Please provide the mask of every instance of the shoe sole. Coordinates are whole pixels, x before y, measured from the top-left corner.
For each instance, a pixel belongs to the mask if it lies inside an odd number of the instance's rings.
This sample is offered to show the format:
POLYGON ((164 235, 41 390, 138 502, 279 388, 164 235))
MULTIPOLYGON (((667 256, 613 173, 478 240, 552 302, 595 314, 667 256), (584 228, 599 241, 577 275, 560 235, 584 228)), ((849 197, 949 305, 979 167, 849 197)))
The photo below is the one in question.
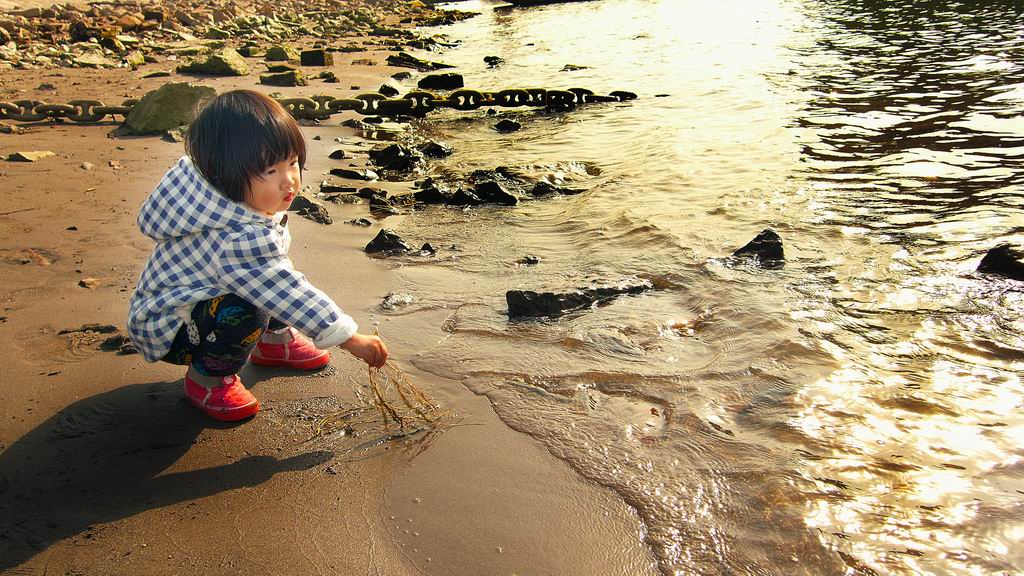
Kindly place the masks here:
POLYGON ((250 356, 250 360, 253 364, 265 367, 284 367, 302 370, 312 370, 320 368, 328 364, 330 360, 330 355, 328 354, 318 358, 302 361, 294 361, 271 359, 261 357, 254 354, 250 356))
POLYGON ((221 421, 230 422, 243 420, 251 417, 258 413, 259 409, 259 404, 257 400, 245 405, 223 410, 218 410, 207 407, 192 398, 187 396, 190 402, 208 416, 214 419, 221 421))

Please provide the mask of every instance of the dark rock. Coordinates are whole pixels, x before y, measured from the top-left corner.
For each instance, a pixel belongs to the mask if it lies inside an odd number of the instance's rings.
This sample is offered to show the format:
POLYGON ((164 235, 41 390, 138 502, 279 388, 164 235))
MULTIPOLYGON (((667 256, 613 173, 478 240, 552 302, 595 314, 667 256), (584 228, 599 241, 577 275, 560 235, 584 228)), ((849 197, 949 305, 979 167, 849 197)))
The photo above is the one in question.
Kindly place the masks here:
POLYGON ((109 352, 115 352, 119 355, 126 355, 139 353, 138 351, 131 342, 129 338, 123 335, 118 334, 110 337, 100 344, 100 349, 109 352))
POLYGON ((390 97, 398 96, 401 92, 399 90, 387 84, 383 84, 378 90, 379 93, 385 96, 390 97))
POLYGON ((608 95, 618 99, 621 101, 633 100, 638 98, 637 94, 631 92, 625 91, 612 91, 608 95))
POLYGON ((530 195, 537 197, 541 197, 553 195, 574 195, 579 194, 585 191, 585 189, 560 187, 541 180, 535 184, 530 190, 530 195))
POLYGON ((334 72, 330 71, 325 71, 318 76, 323 79, 327 83, 338 83, 341 81, 337 77, 334 72))
POLYGON ((413 197, 415 202, 423 204, 449 204, 450 196, 444 193, 436 186, 429 186, 413 193, 413 197))
POLYGON ((452 73, 443 73, 441 74, 434 74, 428 75, 418 81, 417 86, 422 89, 432 89, 449 90, 464 87, 464 80, 462 74, 452 73))
POLYGON ((528 181, 527 177, 515 169, 504 166, 499 166, 493 169, 482 169, 474 170, 469 176, 469 180, 476 183, 490 181, 495 181, 511 187, 519 188, 528 181))
POLYGON ((435 255, 437 252, 437 248, 432 245, 433 244, 428 243, 424 243, 420 250, 421 255, 435 255))
POLYGON ((494 68, 505 62, 503 58, 496 56, 484 56, 483 60, 490 68, 494 68))
POLYGON ((485 203, 512 206, 518 204, 518 198, 503 188, 499 183, 492 181, 478 182, 474 187, 474 194, 478 197, 485 203))
POLYGON ((453 66, 441 63, 428 61, 417 58, 405 52, 398 53, 400 54, 388 56, 387 63, 392 66, 399 67, 412 68, 421 71, 428 71, 442 69, 453 68, 453 66))
POLYGON ((433 36, 428 38, 421 38, 409 40, 406 44, 409 47, 426 51, 433 51, 443 47, 444 48, 449 48, 458 46, 459 42, 446 42, 437 36, 433 36))
POLYGON ((331 225, 333 221, 325 206, 318 204, 297 211, 299 215, 318 223, 326 225, 331 225))
POLYGON ((116 53, 124 53, 126 50, 126 46, 115 36, 104 34, 99 40, 99 45, 116 53))
POLYGON ((387 192, 379 188, 369 187, 363 187, 356 191, 355 195, 360 198, 366 199, 370 199, 377 196, 386 196, 387 192))
POLYGON ((368 253, 405 253, 413 250, 403 239, 392 230, 386 228, 379 231, 377 235, 364 247, 364 251, 368 253))
POLYGON ((453 149, 448 145, 434 141, 429 141, 419 145, 417 148, 421 153, 428 157, 435 158, 443 158, 453 154, 453 149))
POLYGON ((484 201, 474 194, 474 193, 461 188, 445 200, 446 205, 455 206, 476 206, 484 204, 484 201))
POLYGON ((397 81, 403 81, 407 79, 411 78, 412 74, 406 71, 402 71, 392 75, 391 78, 397 81))
POLYGON ((369 200, 369 208, 372 213, 382 214, 396 214, 400 212, 395 205, 393 199, 384 194, 372 196, 369 200))
POLYGON ((260 83, 265 85, 276 86, 307 86, 308 82, 302 72, 298 70, 291 70, 289 71, 273 74, 264 74, 260 76, 260 83))
POLYGON ((302 66, 330 66, 334 64, 333 59, 333 55, 322 49, 314 49, 302 51, 300 57, 300 62, 302 66))
POLYGON ((517 264, 524 266, 529 266, 536 265, 540 262, 540 258, 534 255, 527 255, 517 261, 517 264))
POLYGON ((317 204, 317 202, 311 198, 302 194, 298 194, 292 201, 287 211, 297 211, 308 208, 317 204))
POLYGON ((364 227, 368 227, 372 225, 372 223, 369 219, 363 218, 351 219, 353 220, 346 221, 346 223, 356 226, 364 227))
POLYGON ((558 194, 558 187, 546 182, 542 181, 536 183, 530 191, 531 196, 542 197, 558 194))
POLYGON ((325 180, 320 183, 320 193, 355 193, 358 188, 351 186, 338 184, 325 180))
POLYGON ((560 70, 564 72, 569 71, 577 71, 587 69, 590 67, 572 64, 567 64, 560 70))
POLYGON ((617 285, 583 288, 563 293, 511 290, 505 293, 508 307, 508 315, 510 319, 534 317, 557 317, 573 311, 588 309, 599 303, 607 301, 624 294, 638 294, 653 289, 653 285, 647 281, 617 285))
POLYGON ((69 25, 68 31, 71 41, 76 43, 81 42, 86 42, 94 38, 99 40, 103 33, 98 27, 94 27, 87 25, 83 20, 76 20, 69 25))
POLYGON ((391 144, 381 148, 377 148, 369 151, 368 155, 371 162, 376 165, 386 170, 404 172, 415 169, 421 160, 418 154, 403 145, 397 144, 391 144))
POLYGON ((1024 252, 1015 249, 1009 244, 1001 244, 988 251, 981 261, 977 269, 980 272, 1000 275, 1017 280, 1024 280, 1024 252))
POLYGON ((773 229, 765 229, 747 244, 734 252, 732 256, 753 258, 761 266, 767 268, 780 268, 784 266, 784 253, 782 240, 773 229))
POLYGON ((330 174, 336 176, 343 178, 357 180, 369 181, 377 179, 377 175, 371 171, 367 170, 361 172, 356 170, 341 168, 335 168, 330 170, 330 174))
POLYGON ((342 149, 338 149, 333 151, 329 155, 329 159, 339 160, 348 158, 347 153, 342 149))
POLYGON ((513 120, 507 119, 501 119, 494 127, 497 131, 506 133, 520 130, 522 127, 521 123, 513 120))

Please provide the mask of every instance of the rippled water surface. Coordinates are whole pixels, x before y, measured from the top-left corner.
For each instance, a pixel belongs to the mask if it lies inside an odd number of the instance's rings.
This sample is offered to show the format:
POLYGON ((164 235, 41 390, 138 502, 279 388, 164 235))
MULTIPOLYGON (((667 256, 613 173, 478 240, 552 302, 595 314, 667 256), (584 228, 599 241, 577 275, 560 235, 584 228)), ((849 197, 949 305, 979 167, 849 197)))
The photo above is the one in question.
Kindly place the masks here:
POLYGON ((509 164, 542 179, 588 189, 584 194, 469 211, 432 207, 400 221, 401 235, 445 245, 436 258, 396 261, 404 287, 416 302, 388 314, 437 315, 446 336, 416 360, 421 368, 452 377, 490 398, 503 421, 540 441, 585 476, 614 490, 639 511, 664 574, 987 574, 1024 572, 1024 283, 974 273, 983 252, 1001 242, 1024 242, 1024 41, 1020 6, 1013 2, 802 0, 596 0, 528 9, 498 10, 485 1, 458 4, 482 15, 439 31, 463 42, 458 47, 423 56, 457 65, 471 87, 482 89, 533 86, 634 91, 636 102, 592 105, 563 115, 512 108, 500 113, 522 121, 523 131, 500 136, 483 113, 432 113, 423 130, 454 145, 457 154, 432 166, 438 175, 509 164), (505 289, 561 290, 635 275, 653 280, 660 289, 556 320, 510 322, 505 315, 505 289), (781 270, 765 270, 725 258, 767 226, 784 239, 787 261, 781 270), (507 63, 489 70, 484 55, 501 55, 507 63), (541 257, 537 266, 516 265, 526 253, 541 257), (589 68, 562 72, 567 63, 589 68))

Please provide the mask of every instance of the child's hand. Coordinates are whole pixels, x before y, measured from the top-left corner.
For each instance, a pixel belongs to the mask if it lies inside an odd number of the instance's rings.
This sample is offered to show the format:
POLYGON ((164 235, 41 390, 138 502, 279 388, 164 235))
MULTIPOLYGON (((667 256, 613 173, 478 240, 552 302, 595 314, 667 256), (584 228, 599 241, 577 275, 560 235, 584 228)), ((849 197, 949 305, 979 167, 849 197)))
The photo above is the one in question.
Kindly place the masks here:
POLYGON ((380 368, 386 363, 388 356, 388 350, 382 339, 377 336, 373 336, 356 333, 350 338, 339 346, 364 361, 371 367, 380 368))

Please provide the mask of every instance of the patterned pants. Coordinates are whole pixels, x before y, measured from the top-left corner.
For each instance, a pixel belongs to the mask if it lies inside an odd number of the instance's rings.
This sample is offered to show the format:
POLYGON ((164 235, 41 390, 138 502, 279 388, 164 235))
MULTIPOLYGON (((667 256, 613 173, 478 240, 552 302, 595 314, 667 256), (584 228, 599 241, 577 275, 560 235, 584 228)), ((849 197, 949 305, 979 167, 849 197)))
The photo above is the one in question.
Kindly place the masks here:
POLYGON ((266 313, 236 295, 228 294, 197 303, 192 310, 189 320, 180 328, 169 351, 162 360, 175 365, 190 365, 201 374, 211 376, 226 376, 234 374, 244 365, 264 331, 285 328, 285 324, 273 319, 266 313))

